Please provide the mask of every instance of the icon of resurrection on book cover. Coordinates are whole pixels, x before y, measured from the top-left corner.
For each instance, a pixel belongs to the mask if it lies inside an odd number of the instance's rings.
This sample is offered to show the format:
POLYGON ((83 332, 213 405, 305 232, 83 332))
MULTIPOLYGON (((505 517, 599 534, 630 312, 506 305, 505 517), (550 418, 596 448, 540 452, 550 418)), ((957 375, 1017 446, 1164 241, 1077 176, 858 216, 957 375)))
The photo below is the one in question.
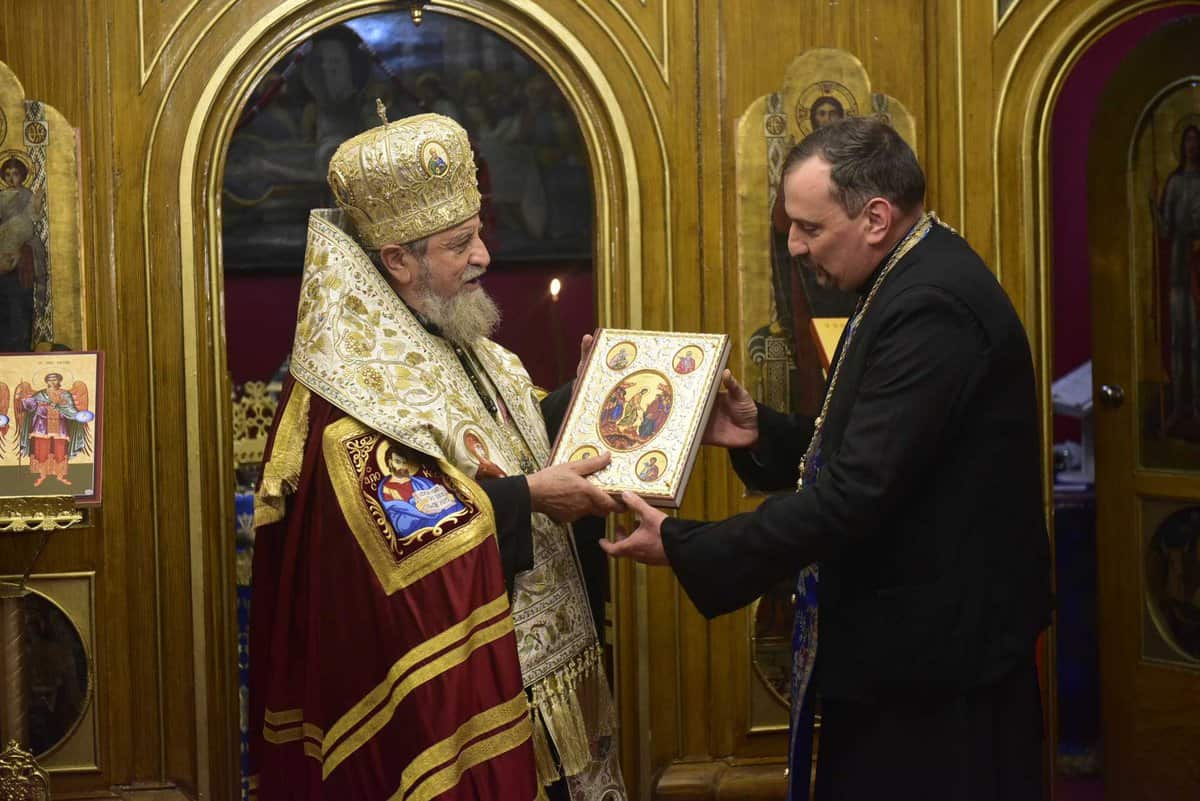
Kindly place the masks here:
POLYGON ((729 338, 725 334, 598 329, 584 371, 577 384, 550 460, 553 465, 586 458, 608 450, 612 455, 612 464, 590 478, 604 490, 614 494, 629 490, 654 505, 675 508, 681 504, 700 440, 728 358, 729 338))

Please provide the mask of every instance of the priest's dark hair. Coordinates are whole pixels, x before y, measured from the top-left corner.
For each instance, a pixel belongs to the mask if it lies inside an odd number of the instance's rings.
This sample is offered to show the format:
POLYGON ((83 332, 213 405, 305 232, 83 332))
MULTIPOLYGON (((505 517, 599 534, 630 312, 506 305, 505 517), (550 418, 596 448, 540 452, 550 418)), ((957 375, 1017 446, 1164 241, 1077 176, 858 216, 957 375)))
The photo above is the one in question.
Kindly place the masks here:
POLYGON ((925 176, 911 148, 890 125, 871 117, 851 117, 814 130, 790 151, 783 166, 783 178, 813 156, 819 157, 831 165, 831 180, 835 197, 849 216, 856 217, 872 197, 883 197, 905 213, 913 211, 923 202, 926 185, 925 176))

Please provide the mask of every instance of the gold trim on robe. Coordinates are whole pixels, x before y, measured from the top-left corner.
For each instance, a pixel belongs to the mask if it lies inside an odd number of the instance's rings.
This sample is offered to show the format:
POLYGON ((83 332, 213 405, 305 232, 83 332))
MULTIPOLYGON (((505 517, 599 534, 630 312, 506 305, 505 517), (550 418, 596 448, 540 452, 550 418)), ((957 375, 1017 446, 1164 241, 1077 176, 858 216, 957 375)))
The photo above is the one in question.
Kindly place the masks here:
MULTIPOLYGON (((495 529, 494 514, 486 495, 459 471, 443 460, 438 460, 437 469, 451 485, 450 493, 462 503, 469 515, 465 521, 455 518, 445 523, 461 523, 458 535, 451 538, 442 536, 446 530, 437 525, 424 533, 425 542, 398 542, 380 504, 362 490, 364 482, 371 480, 370 471, 375 469, 373 454, 388 444, 383 436, 353 418, 344 418, 327 427, 323 436, 323 450, 327 470, 345 519, 387 594, 403 589, 493 536, 495 529)), ((405 460, 414 472, 420 468, 411 458, 405 460)), ((376 472, 376 480, 382 477, 376 472)))

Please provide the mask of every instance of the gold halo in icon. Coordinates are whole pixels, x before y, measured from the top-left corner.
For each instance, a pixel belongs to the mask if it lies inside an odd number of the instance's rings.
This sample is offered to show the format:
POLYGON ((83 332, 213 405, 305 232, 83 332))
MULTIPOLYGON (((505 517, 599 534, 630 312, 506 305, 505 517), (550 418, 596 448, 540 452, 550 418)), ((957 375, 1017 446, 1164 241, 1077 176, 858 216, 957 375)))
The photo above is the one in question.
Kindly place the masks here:
POLYGON ((599 453, 598 447, 591 445, 582 445, 574 450, 567 461, 571 462, 580 461, 597 456, 599 453))
POLYGON ((662 451, 654 450, 646 453, 638 459, 635 465, 635 472, 639 480, 649 483, 657 480, 665 473, 667 466, 667 457, 662 451))
POLYGON ((672 360, 672 365, 674 370, 677 374, 684 375, 691 373, 699 367, 703 360, 703 351, 698 347, 694 345, 689 345, 680 349, 674 356, 672 360))
POLYGON ((635 344, 631 342, 625 341, 616 344, 609 350, 605 358, 605 363, 610 369, 617 370, 623 369, 631 365, 637 357, 638 350, 635 344))

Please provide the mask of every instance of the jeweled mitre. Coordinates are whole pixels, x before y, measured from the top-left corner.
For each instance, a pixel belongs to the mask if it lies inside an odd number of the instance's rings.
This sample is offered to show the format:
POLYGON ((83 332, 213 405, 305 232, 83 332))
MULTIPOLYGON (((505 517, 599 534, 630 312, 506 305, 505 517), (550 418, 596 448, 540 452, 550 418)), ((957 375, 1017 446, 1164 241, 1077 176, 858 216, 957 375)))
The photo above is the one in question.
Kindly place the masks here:
POLYGON ((466 131, 452 119, 438 114, 421 114, 384 124, 358 135, 340 145, 329 163, 328 182, 340 207, 350 217, 362 246, 374 249, 390 244, 411 242, 459 224, 480 212, 480 200, 474 162, 466 131))

